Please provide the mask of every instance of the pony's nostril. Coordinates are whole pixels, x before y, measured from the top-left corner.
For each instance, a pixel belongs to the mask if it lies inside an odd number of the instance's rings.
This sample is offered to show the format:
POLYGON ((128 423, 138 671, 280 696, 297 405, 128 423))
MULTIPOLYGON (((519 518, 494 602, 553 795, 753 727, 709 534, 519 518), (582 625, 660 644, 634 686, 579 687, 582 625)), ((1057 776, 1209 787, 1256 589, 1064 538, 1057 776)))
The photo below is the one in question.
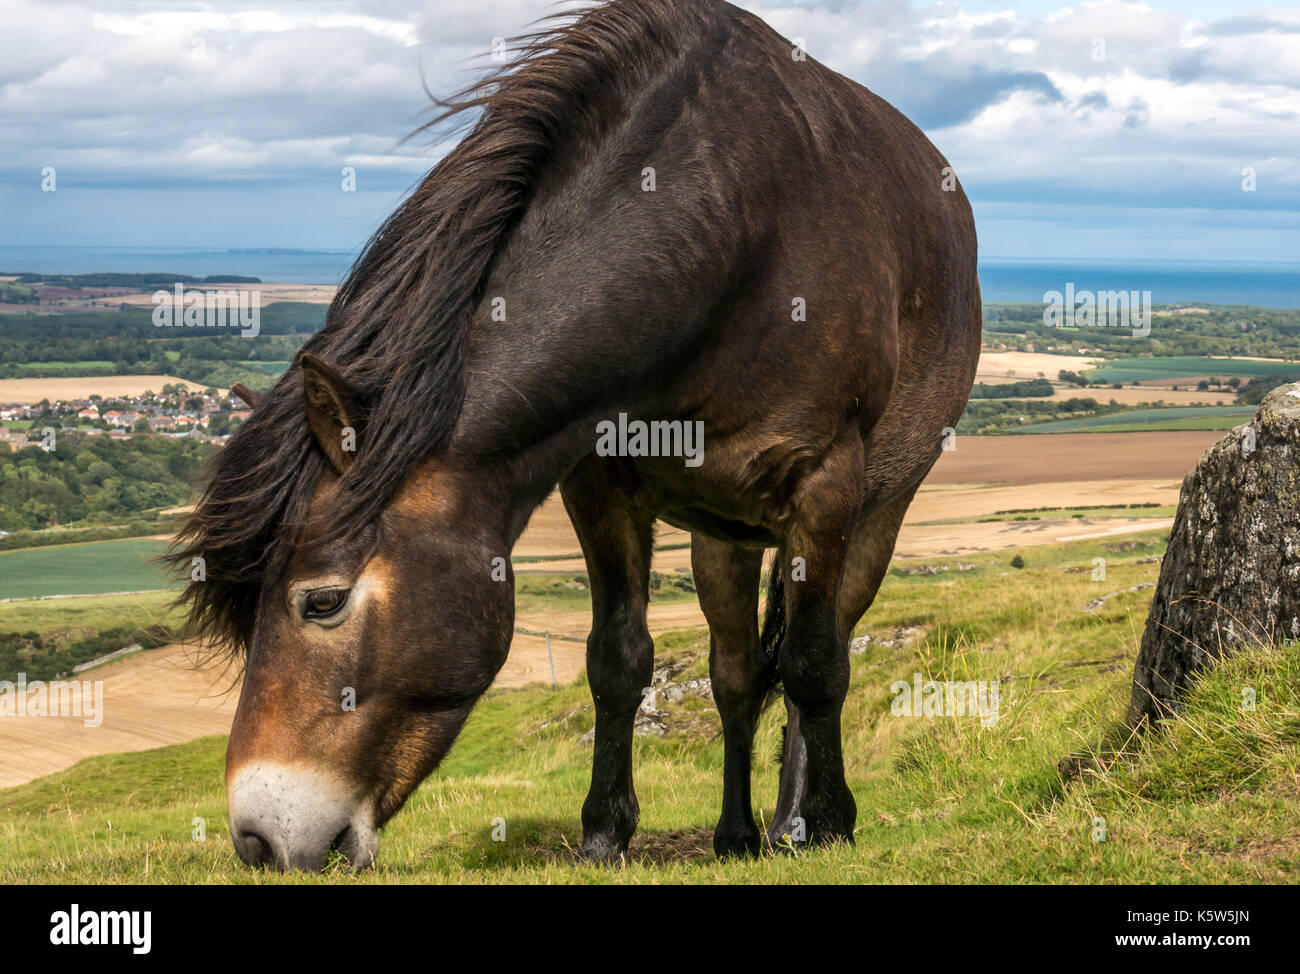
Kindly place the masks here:
POLYGON ((236 851, 242 861, 248 865, 259 866, 270 866, 274 864, 274 855, 270 843, 259 833, 249 830, 240 830, 235 839, 236 851))
POLYGON ((374 864, 378 846, 378 835, 362 826, 359 830, 350 823, 338 833, 330 845, 330 851, 342 855, 353 872, 363 870, 374 864))

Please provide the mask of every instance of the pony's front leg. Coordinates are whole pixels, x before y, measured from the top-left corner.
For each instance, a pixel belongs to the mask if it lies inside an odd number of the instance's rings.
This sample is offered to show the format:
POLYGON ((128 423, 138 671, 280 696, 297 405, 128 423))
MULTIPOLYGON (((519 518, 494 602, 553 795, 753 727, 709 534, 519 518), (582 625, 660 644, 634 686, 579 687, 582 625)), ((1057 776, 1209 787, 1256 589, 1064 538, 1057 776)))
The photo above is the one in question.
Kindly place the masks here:
POLYGON ((591 787, 582 809, 583 838, 581 856, 592 862, 615 862, 623 857, 639 820, 639 807, 633 786, 632 751, 634 717, 652 678, 654 645, 646 623, 650 561, 653 544, 652 520, 638 516, 624 494, 608 479, 608 462, 590 456, 561 485, 562 496, 582 546, 588 566, 593 606, 593 623, 587 646, 587 672, 595 709, 595 735, 591 787))

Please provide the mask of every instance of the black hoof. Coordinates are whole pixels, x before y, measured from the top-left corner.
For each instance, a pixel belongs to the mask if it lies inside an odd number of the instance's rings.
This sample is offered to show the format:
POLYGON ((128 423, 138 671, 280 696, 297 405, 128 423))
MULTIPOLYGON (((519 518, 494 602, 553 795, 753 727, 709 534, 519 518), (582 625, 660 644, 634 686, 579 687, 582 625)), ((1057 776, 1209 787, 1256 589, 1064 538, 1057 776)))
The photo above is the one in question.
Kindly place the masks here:
POLYGON ((854 844, 854 825, 852 819, 836 823, 824 822, 819 824, 797 817, 786 822, 774 823, 764 837, 764 849, 773 852, 794 852, 813 846, 823 846, 843 842, 854 844))
POLYGON ((614 866, 625 864, 627 855, 627 844, 610 837, 594 836, 584 838, 583 844, 576 858, 576 864, 583 865, 614 866))
POLYGON ((724 829, 720 826, 714 833, 713 844, 715 855, 720 858, 730 858, 752 856, 761 852, 763 845, 763 838, 755 825, 745 829, 724 829))
POLYGON ((767 831, 762 838, 764 850, 770 852, 791 852, 803 849, 807 844, 807 827, 798 820, 789 823, 774 823, 767 831))

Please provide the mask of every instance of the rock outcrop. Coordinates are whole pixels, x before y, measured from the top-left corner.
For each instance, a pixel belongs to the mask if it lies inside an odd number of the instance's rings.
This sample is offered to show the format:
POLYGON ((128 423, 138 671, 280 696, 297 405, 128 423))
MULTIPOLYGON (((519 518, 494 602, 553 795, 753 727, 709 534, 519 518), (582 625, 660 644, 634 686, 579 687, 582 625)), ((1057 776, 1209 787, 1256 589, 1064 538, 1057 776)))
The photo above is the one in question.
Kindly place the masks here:
POLYGON ((1300 638, 1300 382, 1272 390, 1249 425, 1237 428, 1205 453, 1184 480, 1177 513, 1135 667, 1130 713, 1134 722, 1166 716, 1175 706, 1179 694, 1198 670, 1250 643, 1300 638))

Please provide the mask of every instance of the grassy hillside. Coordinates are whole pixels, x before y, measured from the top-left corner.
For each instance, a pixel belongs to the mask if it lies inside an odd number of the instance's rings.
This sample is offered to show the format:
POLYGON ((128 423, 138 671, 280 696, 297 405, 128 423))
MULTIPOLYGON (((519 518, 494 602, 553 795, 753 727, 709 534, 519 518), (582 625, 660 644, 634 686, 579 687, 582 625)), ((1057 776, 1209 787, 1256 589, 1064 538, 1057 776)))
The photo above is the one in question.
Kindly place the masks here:
MULTIPOLYGON (((1009 568, 1010 552, 970 558, 975 568, 921 576, 911 562, 894 570, 860 632, 876 634, 869 650, 852 658, 853 685, 844 718, 847 772, 860 809, 855 846, 719 864, 709 849, 720 796, 722 751, 716 714, 705 700, 689 697, 667 711, 668 736, 636 738, 636 769, 643 819, 628 868, 609 870, 571 866, 592 751, 578 742, 593 723, 586 685, 491 693, 478 707, 448 760, 384 831, 378 868, 355 877, 340 868, 318 876, 268 876, 242 868, 228 843, 222 775, 224 738, 209 738, 149 752, 89 759, 60 774, 0 792, 0 882, 620 882, 914 882, 1211 883, 1300 880, 1300 752, 1300 651, 1294 646, 1264 649, 1222 668, 1200 685, 1181 722, 1113 757, 1149 592, 1131 588, 1154 580, 1162 541, 1154 535, 1022 550, 1024 570, 1009 568), (1003 698, 997 725, 983 729, 977 719, 901 717, 891 714, 889 684, 918 672, 937 679, 999 679, 1003 698), (1256 689, 1257 710, 1240 712, 1243 686, 1256 689), (1106 581, 1091 581, 1092 558, 1106 557, 1106 581), (506 842, 492 842, 493 819, 505 819, 506 842), (901 627, 917 628, 921 637, 910 644, 897 637, 901 627), (196 816, 206 821, 206 842, 192 839, 196 816)), ((757 743, 756 806, 760 818, 772 814, 781 723, 778 707, 764 715, 757 743)), ((675 682, 706 674, 704 633, 676 631, 658 639, 658 665, 673 664, 675 682)))

